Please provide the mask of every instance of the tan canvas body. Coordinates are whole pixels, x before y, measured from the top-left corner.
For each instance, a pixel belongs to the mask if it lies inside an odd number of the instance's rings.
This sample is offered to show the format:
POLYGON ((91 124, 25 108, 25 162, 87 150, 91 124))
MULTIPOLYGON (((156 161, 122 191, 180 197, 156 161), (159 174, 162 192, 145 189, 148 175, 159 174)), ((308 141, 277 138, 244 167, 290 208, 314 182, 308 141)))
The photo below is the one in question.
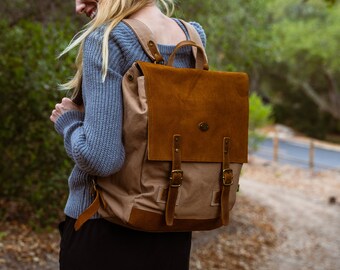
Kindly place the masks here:
POLYGON ((214 229, 229 222, 221 214, 221 210, 228 212, 234 206, 242 163, 247 162, 248 113, 248 76, 243 73, 216 72, 198 69, 176 68, 150 63, 136 62, 123 77, 122 87, 124 115, 123 124, 123 139, 126 155, 124 166, 119 172, 109 177, 98 178, 96 182, 102 201, 98 212, 103 217, 113 222, 139 230, 152 231, 185 231, 214 229), (180 159, 177 164, 183 172, 181 182, 178 186, 169 184, 172 173, 174 161, 180 154, 180 159), (222 178, 224 166, 233 170, 230 184, 224 186, 222 178), (174 210, 165 208, 171 202, 168 197, 169 187, 175 192, 174 210), (176 136, 180 137, 180 148, 179 150, 173 140, 176 136), (172 212, 169 222, 165 220, 165 211, 172 212), (227 139, 229 145, 227 151, 224 145, 227 139), (222 207, 222 197, 227 199, 222 207))

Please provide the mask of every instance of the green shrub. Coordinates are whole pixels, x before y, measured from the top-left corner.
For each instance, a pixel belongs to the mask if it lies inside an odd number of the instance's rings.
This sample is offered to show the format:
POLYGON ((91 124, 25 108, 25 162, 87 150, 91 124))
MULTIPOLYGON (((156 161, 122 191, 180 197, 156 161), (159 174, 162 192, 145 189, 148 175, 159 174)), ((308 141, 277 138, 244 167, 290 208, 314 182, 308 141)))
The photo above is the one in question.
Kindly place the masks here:
POLYGON ((258 132, 258 129, 267 125, 272 122, 271 116, 272 118, 272 106, 264 104, 261 99, 256 93, 251 93, 249 100, 249 149, 250 153, 251 153, 257 150, 258 146, 265 138, 262 134, 258 132))
POLYGON ((62 139, 55 131, 52 122, 48 119, 52 109, 65 93, 56 91, 57 83, 63 81, 72 74, 71 70, 74 56, 70 56, 60 61, 56 60, 57 56, 67 44, 75 31, 75 26, 67 22, 61 23, 52 23, 44 26, 39 23, 23 21, 12 27, 5 21, 0 21, 0 34, 1 38, 0 47, 0 99, 2 103, 0 109, 0 120, 1 124, 0 139, 0 195, 3 203, 16 202, 17 207, 12 207, 13 213, 0 212, 1 218, 20 218, 38 226, 44 226, 54 222, 62 209, 67 191, 67 178, 70 171, 71 165, 65 154, 62 139))

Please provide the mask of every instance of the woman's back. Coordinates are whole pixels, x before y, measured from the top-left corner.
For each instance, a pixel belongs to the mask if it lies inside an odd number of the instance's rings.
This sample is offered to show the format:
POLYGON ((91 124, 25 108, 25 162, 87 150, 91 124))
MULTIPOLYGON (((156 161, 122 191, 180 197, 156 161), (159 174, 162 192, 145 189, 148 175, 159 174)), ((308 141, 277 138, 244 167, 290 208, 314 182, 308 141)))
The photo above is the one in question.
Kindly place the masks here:
POLYGON ((182 41, 186 39, 186 35, 185 34, 175 21, 161 13, 159 9, 154 6, 146 7, 138 12, 137 12, 128 18, 136 19, 141 21, 148 26, 148 27, 153 33, 155 37, 159 44, 170 45, 175 45, 182 41))

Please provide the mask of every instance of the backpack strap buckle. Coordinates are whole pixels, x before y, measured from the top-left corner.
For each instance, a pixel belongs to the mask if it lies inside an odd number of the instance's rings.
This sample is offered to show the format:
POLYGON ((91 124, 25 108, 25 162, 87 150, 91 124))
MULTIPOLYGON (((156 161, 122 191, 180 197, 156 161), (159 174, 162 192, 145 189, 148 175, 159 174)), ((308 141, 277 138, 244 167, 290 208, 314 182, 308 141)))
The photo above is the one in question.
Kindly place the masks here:
POLYGON ((173 137, 172 150, 172 168, 169 185, 166 205, 165 210, 165 220, 167 226, 172 226, 174 221, 176 203, 179 191, 179 187, 181 187, 183 178, 183 171, 181 168, 181 136, 176 133, 173 137))
POLYGON ((183 170, 177 169, 175 169, 171 171, 170 181, 169 185, 172 187, 178 188, 179 187, 182 185, 183 175, 183 170))
POLYGON ((231 186, 233 183, 233 173, 232 169, 228 168, 227 169, 223 169, 222 174, 222 180, 224 181, 222 181, 224 186, 231 186))
POLYGON ((101 192, 101 188, 98 185, 95 179, 92 179, 93 185, 92 189, 95 196, 95 198, 91 205, 82 213, 79 215, 74 225, 74 229, 77 231, 81 228, 84 223, 91 218, 94 214, 98 212, 99 208, 101 207, 105 209, 106 207, 106 203, 103 196, 101 192))
POLYGON ((233 172, 231 168, 230 167, 229 155, 230 149, 230 138, 228 137, 224 137, 223 140, 223 154, 222 175, 222 181, 221 196, 220 200, 221 210, 221 220, 223 225, 227 225, 229 221, 229 198, 230 188, 232 184, 233 186, 233 172))

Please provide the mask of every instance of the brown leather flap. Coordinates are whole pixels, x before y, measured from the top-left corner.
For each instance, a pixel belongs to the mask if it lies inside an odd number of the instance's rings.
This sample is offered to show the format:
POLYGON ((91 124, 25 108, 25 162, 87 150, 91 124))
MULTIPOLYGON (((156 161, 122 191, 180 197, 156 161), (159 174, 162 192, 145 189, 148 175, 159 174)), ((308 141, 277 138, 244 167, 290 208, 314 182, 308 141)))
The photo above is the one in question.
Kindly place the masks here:
POLYGON ((148 160, 170 161, 172 157, 172 139, 174 134, 180 134, 182 142, 182 161, 201 162, 223 162, 223 137, 231 137, 230 162, 242 163, 247 162, 248 138, 248 77, 246 73, 209 71, 187 68, 175 68, 143 62, 137 62, 143 74, 148 106, 148 160))

